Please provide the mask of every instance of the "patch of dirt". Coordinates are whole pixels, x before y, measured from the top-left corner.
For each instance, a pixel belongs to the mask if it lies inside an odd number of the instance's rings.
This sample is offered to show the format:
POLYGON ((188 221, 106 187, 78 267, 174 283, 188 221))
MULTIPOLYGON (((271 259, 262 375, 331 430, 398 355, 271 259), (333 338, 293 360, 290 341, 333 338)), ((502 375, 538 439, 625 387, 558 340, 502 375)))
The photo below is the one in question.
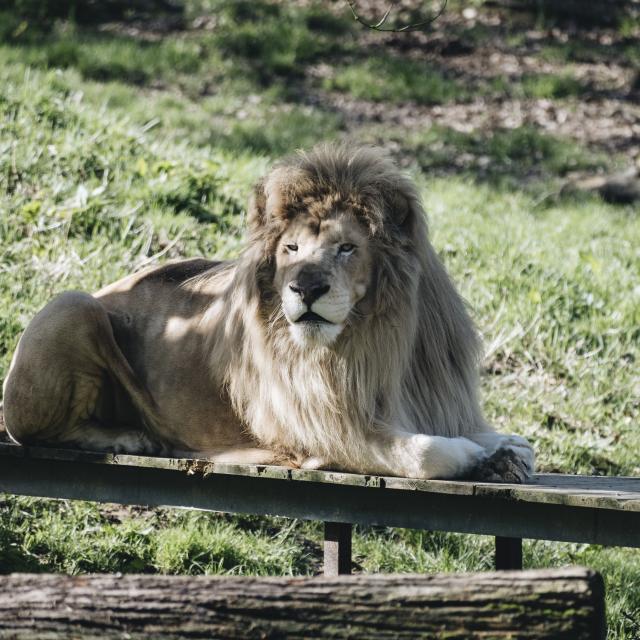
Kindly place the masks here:
POLYGON ((546 133, 569 138, 586 145, 610 152, 623 154, 634 160, 640 155, 640 105, 611 99, 603 99, 591 102, 561 102, 544 99, 534 100, 495 100, 479 99, 472 102, 431 106, 423 106, 412 103, 395 105, 355 99, 345 94, 334 92, 320 92, 314 97, 318 102, 330 107, 343 116, 349 128, 369 123, 381 123, 403 127, 414 131, 434 125, 441 125, 463 133, 484 132, 502 128, 511 129, 527 125, 531 125, 546 133))

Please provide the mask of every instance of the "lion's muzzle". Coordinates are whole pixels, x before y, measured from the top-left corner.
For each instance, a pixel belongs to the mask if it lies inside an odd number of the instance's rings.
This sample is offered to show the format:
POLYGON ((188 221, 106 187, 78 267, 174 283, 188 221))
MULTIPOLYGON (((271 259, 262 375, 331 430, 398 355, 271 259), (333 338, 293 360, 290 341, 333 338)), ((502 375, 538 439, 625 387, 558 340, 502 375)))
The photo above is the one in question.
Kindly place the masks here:
POLYGON ((296 278, 284 285, 282 292, 282 301, 284 313, 291 327, 292 336, 298 344, 318 343, 325 344, 331 343, 341 332, 351 308, 350 298, 347 291, 340 291, 341 287, 336 283, 329 284, 328 279, 318 272, 303 271, 297 274, 296 278))
POLYGON ((314 280, 300 278, 289 283, 288 287, 293 293, 299 296, 306 305, 310 308, 314 302, 330 290, 330 285, 323 280, 318 279, 314 280))

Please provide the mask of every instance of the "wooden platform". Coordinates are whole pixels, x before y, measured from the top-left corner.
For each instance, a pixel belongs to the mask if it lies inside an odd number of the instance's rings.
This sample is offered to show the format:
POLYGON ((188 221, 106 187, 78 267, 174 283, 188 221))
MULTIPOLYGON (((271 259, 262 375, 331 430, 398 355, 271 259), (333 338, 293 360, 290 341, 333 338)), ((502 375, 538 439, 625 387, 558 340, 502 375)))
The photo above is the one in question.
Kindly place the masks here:
POLYGON ((640 547, 640 478, 574 476, 538 474, 526 485, 495 484, 458 481, 423 480, 292 469, 272 466, 215 464, 205 460, 156 458, 43 448, 28 448, 10 444, 0 444, 0 492, 36 496, 155 506, 172 506, 227 512, 285 516, 330 523, 327 527, 328 548, 335 573, 348 571, 347 550, 351 523, 482 534, 497 536, 498 568, 517 567, 521 562, 520 540, 526 538, 591 543, 614 546, 640 547))

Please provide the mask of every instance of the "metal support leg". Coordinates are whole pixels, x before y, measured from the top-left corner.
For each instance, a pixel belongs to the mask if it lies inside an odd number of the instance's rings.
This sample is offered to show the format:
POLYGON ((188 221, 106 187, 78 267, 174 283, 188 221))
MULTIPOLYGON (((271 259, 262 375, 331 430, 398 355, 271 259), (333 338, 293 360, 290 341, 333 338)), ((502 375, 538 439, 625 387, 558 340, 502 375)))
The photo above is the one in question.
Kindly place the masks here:
POLYGON ((324 522, 324 575, 328 577, 334 577, 339 575, 351 573, 352 533, 352 525, 348 523, 324 522))
POLYGON ((521 570, 523 565, 522 558, 522 539, 518 538, 502 537, 496 536, 495 541, 495 566, 496 570, 521 570))

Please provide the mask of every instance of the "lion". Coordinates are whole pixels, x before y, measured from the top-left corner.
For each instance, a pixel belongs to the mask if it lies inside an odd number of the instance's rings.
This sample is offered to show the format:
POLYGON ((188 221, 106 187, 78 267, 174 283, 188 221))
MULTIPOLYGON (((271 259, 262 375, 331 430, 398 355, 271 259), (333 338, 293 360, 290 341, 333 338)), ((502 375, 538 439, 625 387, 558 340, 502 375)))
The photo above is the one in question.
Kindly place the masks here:
POLYGON ((4 387, 5 422, 10 438, 21 444, 68 446, 91 450, 212 459, 224 462, 266 464, 429 479, 472 477, 495 481, 523 482, 533 471, 534 457, 530 444, 521 436, 497 434, 484 419, 478 399, 479 336, 461 299, 429 241, 425 212, 413 182, 380 149, 326 144, 281 161, 254 188, 247 212, 248 240, 238 260, 219 262, 198 258, 170 263, 130 275, 92 294, 66 291, 52 300, 33 318, 19 341, 4 387))

